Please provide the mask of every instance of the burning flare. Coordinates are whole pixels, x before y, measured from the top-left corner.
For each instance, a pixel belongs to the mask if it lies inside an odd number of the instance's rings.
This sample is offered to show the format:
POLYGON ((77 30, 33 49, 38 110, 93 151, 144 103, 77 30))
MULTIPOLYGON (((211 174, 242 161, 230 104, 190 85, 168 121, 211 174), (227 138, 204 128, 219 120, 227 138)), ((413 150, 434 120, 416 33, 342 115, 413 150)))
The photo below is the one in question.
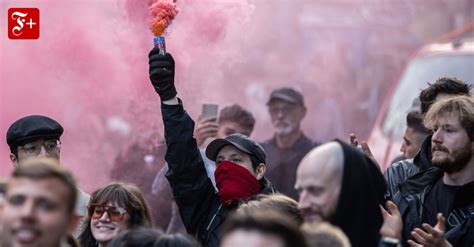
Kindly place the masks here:
POLYGON ((155 36, 161 36, 165 30, 171 23, 179 11, 176 7, 176 0, 150 0, 150 11, 152 16, 151 25, 151 29, 155 36))

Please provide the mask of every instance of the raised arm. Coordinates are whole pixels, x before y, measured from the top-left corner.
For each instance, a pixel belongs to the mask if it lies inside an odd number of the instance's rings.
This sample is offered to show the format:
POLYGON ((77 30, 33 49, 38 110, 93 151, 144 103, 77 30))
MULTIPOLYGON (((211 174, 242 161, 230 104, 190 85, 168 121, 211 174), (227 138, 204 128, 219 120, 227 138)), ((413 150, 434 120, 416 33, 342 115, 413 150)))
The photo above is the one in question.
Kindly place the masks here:
POLYGON ((162 102, 161 107, 165 133, 165 137, 167 148, 165 159, 168 163, 169 169, 166 176, 170 184, 184 224, 189 233, 194 234, 197 230, 198 226, 204 222, 207 210, 209 210, 214 194, 214 190, 211 182, 208 177, 195 140, 193 137, 194 123, 188 114, 184 110, 182 102, 176 97, 177 93, 174 83, 174 72, 175 65, 173 57, 168 53, 161 56, 156 48, 150 52, 149 57, 150 70, 149 71, 150 79, 155 90, 160 96, 162 102))

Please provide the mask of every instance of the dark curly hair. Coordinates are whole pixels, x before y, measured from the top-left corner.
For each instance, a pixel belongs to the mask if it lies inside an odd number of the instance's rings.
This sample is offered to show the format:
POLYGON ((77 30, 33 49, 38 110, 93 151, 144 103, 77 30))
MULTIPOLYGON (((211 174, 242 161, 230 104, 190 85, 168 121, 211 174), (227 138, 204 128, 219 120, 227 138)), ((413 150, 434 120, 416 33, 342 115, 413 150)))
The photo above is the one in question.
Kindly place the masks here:
POLYGON ((439 94, 460 95, 470 95, 470 90, 472 86, 469 84, 455 78, 444 77, 439 79, 433 84, 429 83, 427 88, 421 91, 419 97, 421 104, 421 112, 424 116, 427 113, 431 105, 435 102, 436 98, 439 94))

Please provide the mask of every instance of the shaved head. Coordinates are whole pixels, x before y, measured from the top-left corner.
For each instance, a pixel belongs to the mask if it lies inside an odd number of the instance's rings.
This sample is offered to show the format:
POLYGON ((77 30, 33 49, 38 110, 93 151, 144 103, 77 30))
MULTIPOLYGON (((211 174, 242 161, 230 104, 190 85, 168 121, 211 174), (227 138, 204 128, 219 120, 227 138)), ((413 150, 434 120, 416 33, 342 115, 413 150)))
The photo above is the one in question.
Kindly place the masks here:
POLYGON ((329 142, 313 149, 302 159, 297 170, 297 177, 295 187, 299 192, 299 207, 304 213, 305 217, 305 221, 309 222, 316 221, 328 221, 334 213, 336 209, 341 187, 344 164, 344 156, 342 146, 336 142, 329 142))
POLYGON ((343 160, 344 160, 342 147, 339 143, 335 142, 330 142, 319 146, 311 150, 302 160, 299 165, 297 172, 297 177, 311 175, 316 171, 321 175, 324 173, 331 173, 336 176, 338 173, 340 178, 342 176, 343 166, 343 160))

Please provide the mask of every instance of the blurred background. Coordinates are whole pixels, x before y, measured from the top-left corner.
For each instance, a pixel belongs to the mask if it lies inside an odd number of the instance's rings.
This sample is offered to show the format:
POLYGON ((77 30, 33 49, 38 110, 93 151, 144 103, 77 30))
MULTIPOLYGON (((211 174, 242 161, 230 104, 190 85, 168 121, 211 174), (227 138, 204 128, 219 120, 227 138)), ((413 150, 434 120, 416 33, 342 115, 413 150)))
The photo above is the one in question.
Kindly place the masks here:
MULTIPOLYGON (((474 4, 471 0, 200 0, 177 0, 180 12, 166 34, 167 50, 172 53, 177 63, 176 78, 177 90, 191 116, 195 118, 199 115, 202 103, 216 103, 222 106, 237 103, 249 109, 257 119, 253 137, 261 142, 272 135, 270 118, 265 104, 271 91, 280 86, 292 86, 303 92, 308 110, 303 126, 304 133, 316 140, 325 141, 337 138, 348 140, 348 133, 355 132, 361 140, 368 138, 385 96, 412 54, 424 45, 455 29, 460 28, 473 21, 474 4)), ((40 9, 41 31, 39 40, 8 40, 6 21, 0 21, 0 136, 5 137, 8 126, 17 119, 29 114, 43 114, 58 120, 65 129, 62 139, 61 161, 75 173, 83 190, 90 192, 111 179, 111 174, 122 172, 119 163, 135 154, 132 166, 146 174, 153 174, 163 162, 163 131, 159 100, 148 80, 148 53, 152 46, 152 35, 149 29, 148 0, 74 0, 0 1, 0 20, 7 20, 8 7, 35 7, 40 9)), ((0 177, 7 177, 12 169, 8 156, 9 150, 4 138, 0 143, 0 177)))

